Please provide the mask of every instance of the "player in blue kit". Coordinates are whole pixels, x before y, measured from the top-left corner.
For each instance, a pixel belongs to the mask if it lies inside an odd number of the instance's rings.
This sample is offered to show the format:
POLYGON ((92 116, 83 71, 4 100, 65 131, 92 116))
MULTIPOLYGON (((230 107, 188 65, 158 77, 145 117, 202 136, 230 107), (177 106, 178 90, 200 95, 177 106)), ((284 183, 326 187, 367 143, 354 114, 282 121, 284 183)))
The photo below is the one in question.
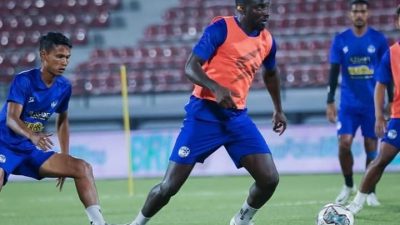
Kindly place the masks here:
POLYGON ((71 94, 71 83, 61 75, 67 67, 71 53, 72 46, 70 40, 61 33, 51 32, 40 38, 40 49, 41 67, 22 72, 16 75, 10 87, 8 96, 0 114, 0 190, 7 182, 8 178, 11 174, 20 175, 37 179, 48 177, 58 178, 57 186, 61 192, 66 177, 73 178, 80 199, 84 206, 91 225, 106 225, 102 215, 91 166, 86 161, 69 156, 69 138, 68 105, 71 94), (45 125, 53 112, 58 114, 56 125, 61 152, 60 154, 50 150, 53 146, 50 135, 44 132, 45 125))
MULTIPOLYGON (((344 31, 336 36, 332 44, 330 52, 330 63, 331 63, 326 113, 329 121, 333 123, 337 122, 337 130, 339 145, 339 159, 345 183, 340 193, 335 200, 337 204, 345 204, 348 200, 351 194, 355 192, 353 177, 353 156, 351 150, 353 139, 358 128, 361 127, 361 131, 364 138, 364 144, 366 156, 366 167, 377 156, 377 138, 374 131, 375 118, 374 115, 374 92, 375 82, 374 75, 381 58, 384 53, 388 48, 387 41, 383 34, 367 25, 368 11, 368 0, 352 0, 350 16, 353 23, 353 27, 344 31), (341 87, 341 95, 338 115, 337 113, 334 98, 340 71, 342 76, 341 87)), ((372 190, 368 197, 368 204, 372 206, 376 206, 380 204, 377 199, 375 194, 375 190, 372 190)), ((388 92, 390 95, 390 103, 393 95, 388 92)))
POLYGON ((162 209, 179 190, 188 178, 196 163, 202 163, 214 152, 223 145, 237 168, 244 167, 254 179, 254 183, 250 187, 248 196, 240 209, 230 220, 230 225, 254 225, 252 219, 256 213, 272 196, 279 182, 279 176, 270 151, 266 142, 247 112, 246 101, 251 84, 257 71, 262 65, 263 69, 262 75, 274 105, 273 122, 273 130, 281 135, 286 130, 286 119, 281 106, 279 77, 277 73, 275 61, 276 45, 272 35, 265 27, 269 17, 270 0, 235 0, 239 16, 218 17, 207 27, 200 40, 195 46, 186 64, 185 70, 187 77, 196 85, 188 103, 185 107, 186 116, 170 157, 170 162, 163 180, 152 188, 143 207, 131 225, 145 225, 158 211, 162 209))

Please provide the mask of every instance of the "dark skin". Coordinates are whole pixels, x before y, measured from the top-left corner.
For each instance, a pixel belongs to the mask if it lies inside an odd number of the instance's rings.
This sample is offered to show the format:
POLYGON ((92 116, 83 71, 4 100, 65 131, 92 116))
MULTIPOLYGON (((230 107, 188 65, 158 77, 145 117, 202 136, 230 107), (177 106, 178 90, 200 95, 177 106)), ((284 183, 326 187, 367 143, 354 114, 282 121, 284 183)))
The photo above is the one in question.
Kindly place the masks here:
MULTIPOLYGON (((354 137, 352 134, 344 134, 339 136, 339 159, 343 175, 345 176, 349 176, 353 174, 353 167, 354 161, 351 149, 354 137)), ((368 16, 368 5, 364 4, 354 4, 351 6, 350 17, 353 23, 353 31, 356 36, 360 36, 364 35, 367 30, 368 26, 367 22, 368 16)), ((326 114, 328 121, 332 123, 336 123, 337 111, 335 103, 327 103, 326 114)), ((376 138, 364 137, 364 146, 366 153, 376 151, 378 143, 376 138)), ((341 66, 338 64, 332 64, 330 68, 338 73, 340 72, 336 68, 341 66)), ((367 159, 366 164, 366 168, 372 160, 367 159)))
MULTIPOLYGON (((73 157, 69 155, 69 129, 68 112, 63 112, 58 115, 56 121, 57 135, 60 143, 61 153, 54 154, 46 161, 42 165, 39 169, 39 175, 43 177, 51 177, 58 178, 56 185, 61 192, 64 183, 65 177, 70 177, 74 179, 76 188, 80 199, 85 207, 98 204, 98 198, 91 167, 89 164, 82 160, 73 157)), ((50 87, 54 82, 55 78, 65 71, 71 54, 69 46, 57 45, 48 51, 44 50, 40 52, 42 63, 41 69, 42 79, 46 86, 50 87)), ((23 105, 13 102, 9 102, 7 106, 7 126, 16 133, 27 138, 40 149, 44 151, 50 150, 54 145, 50 138, 51 134, 41 133, 36 133, 29 129, 20 118, 23 109, 23 105)), ((4 170, 0 168, 0 190, 3 185, 4 177, 4 170)))
MULTIPOLYGON (((279 176, 272 158, 271 154, 254 154, 243 157, 240 162, 243 167, 248 171, 255 181, 250 188, 247 200, 248 204, 255 208, 260 208, 269 200, 278 184, 279 180, 279 176)), ((178 192, 189 176, 195 165, 178 164, 171 161, 162 181, 152 188, 142 209, 142 214, 146 217, 151 217, 156 214, 159 210, 169 202, 170 198, 178 192)), ((209 78, 201 66, 206 62, 192 53, 188 59, 185 68, 187 78, 194 83, 212 91, 216 97, 216 101, 221 107, 235 109, 237 108, 232 98, 237 95, 228 89, 209 78)), ((250 0, 238 10, 241 14, 240 21, 240 25, 243 30, 249 32, 255 30, 262 30, 266 21, 269 16, 269 1, 261 0, 250 0)), ((273 115, 273 130, 280 135, 286 130, 286 118, 282 110, 280 95, 280 80, 277 74, 276 70, 263 70, 263 76, 266 87, 270 94, 275 108, 273 115)))

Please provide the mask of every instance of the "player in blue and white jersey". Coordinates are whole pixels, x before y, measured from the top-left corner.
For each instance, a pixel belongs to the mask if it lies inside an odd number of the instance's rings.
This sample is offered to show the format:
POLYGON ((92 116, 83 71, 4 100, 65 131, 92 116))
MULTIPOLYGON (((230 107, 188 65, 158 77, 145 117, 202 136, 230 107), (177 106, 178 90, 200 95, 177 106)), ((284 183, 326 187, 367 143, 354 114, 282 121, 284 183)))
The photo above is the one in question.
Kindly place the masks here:
POLYGON ((71 94, 71 83, 61 75, 68 65, 72 46, 70 40, 61 33, 51 32, 40 38, 40 51, 41 67, 22 72, 16 75, 10 86, 7 99, 0 113, 0 190, 7 182, 11 174, 20 175, 40 180, 46 177, 58 178, 57 186, 61 192, 66 177, 73 178, 79 197, 83 204, 92 225, 106 225, 100 209, 99 202, 91 166, 86 161, 69 156, 69 138, 68 105, 71 94), (50 138, 50 134, 45 133, 46 123, 53 113, 58 113, 56 125, 58 138, 62 152, 58 153, 51 151, 53 144, 50 138))
MULTIPOLYGON (((388 48, 387 41, 383 34, 369 26, 367 23, 369 5, 367 0, 352 0, 350 15, 353 23, 352 27, 337 35, 333 41, 330 52, 330 63, 331 63, 326 113, 329 121, 333 123, 337 122, 337 131, 339 143, 339 159, 343 176, 344 176, 345 184, 336 199, 336 203, 341 204, 345 204, 348 200, 351 194, 355 191, 353 179, 353 156, 351 150, 352 142, 358 128, 361 127, 362 136, 364 137, 364 144, 366 156, 366 166, 377 156, 377 138, 374 131, 375 118, 374 113, 374 102, 375 72, 382 56, 388 48), (341 73, 341 94, 339 110, 337 114, 334 98, 338 81, 339 73, 341 73)), ((380 205, 373 190, 369 196, 368 204, 374 206, 380 205)), ((392 95, 388 97, 392 99, 392 95)))

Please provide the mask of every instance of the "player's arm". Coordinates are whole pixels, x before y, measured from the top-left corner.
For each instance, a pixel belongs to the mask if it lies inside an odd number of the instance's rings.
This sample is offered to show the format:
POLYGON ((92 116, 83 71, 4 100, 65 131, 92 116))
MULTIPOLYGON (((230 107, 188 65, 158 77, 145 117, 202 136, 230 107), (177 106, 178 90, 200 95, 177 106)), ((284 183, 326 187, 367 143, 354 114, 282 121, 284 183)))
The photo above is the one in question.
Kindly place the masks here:
POLYGON ((8 127, 16 133, 27 138, 31 140, 33 144, 34 144, 43 150, 50 150, 53 145, 52 141, 47 137, 51 135, 45 134, 36 133, 29 129, 25 124, 20 118, 22 113, 23 107, 21 104, 15 102, 9 101, 7 105, 7 116, 6 123, 8 127))
POLYGON ((376 134, 378 137, 382 137, 385 132, 386 122, 384 116, 384 101, 386 85, 382 83, 378 82, 377 81, 375 88, 374 98, 375 110, 375 115, 376 119, 375 130, 376 134))
POLYGON ((275 40, 273 39, 272 47, 268 56, 263 62, 262 75, 264 83, 271 97, 274 106, 273 123, 273 130, 281 135, 285 131, 287 123, 287 120, 282 108, 281 99, 280 77, 279 76, 276 67, 276 60, 275 60, 277 48, 275 40))
POLYGON ((68 114, 66 110, 65 112, 59 113, 56 120, 56 126, 58 139, 60 144, 61 152, 61 153, 68 154, 69 154, 69 123, 68 114))
POLYGON ((378 68, 378 71, 375 78, 377 82, 376 83, 374 95, 375 117, 376 118, 375 125, 375 132, 378 137, 382 137, 386 130, 386 120, 384 115, 385 93, 385 89, 389 89, 388 87, 393 83, 391 66, 390 65, 390 51, 388 50, 384 55, 378 68))

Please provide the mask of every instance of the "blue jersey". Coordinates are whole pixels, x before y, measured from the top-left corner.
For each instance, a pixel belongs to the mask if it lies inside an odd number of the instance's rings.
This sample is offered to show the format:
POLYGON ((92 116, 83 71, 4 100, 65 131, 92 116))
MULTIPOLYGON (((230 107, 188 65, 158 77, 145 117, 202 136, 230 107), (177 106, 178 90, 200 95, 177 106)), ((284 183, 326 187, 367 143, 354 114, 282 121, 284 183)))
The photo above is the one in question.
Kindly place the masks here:
POLYGON ((47 87, 41 78, 41 73, 40 69, 33 69, 16 75, 10 87, 7 101, 4 105, 0 113, 0 145, 6 146, 15 151, 27 151, 32 149, 33 143, 25 137, 15 133, 6 125, 7 111, 7 103, 12 102, 23 105, 21 116, 21 119, 26 125, 30 129, 35 132, 41 132, 43 131, 48 120, 54 112, 59 113, 65 112, 68 108, 68 104, 71 94, 71 84, 67 79, 61 76, 56 76, 54 82, 51 87, 47 87))
MULTIPOLYGON (((193 53, 197 56, 206 61, 212 58, 216 52, 219 46, 220 46, 225 42, 227 35, 227 26, 225 20, 221 19, 207 27, 199 41, 193 49, 193 53)), ((275 40, 273 38, 273 42, 271 50, 268 56, 264 59, 263 64, 265 68, 271 70, 275 68, 276 61, 275 58, 277 49, 275 40)), ((260 31, 254 31, 247 35, 251 36, 258 36, 260 31)), ((235 16, 235 20, 238 24, 239 22, 235 16)))
POLYGON ((374 77, 381 58, 388 48, 388 45, 386 39, 383 34, 369 27, 365 34, 358 38, 353 32, 351 28, 337 35, 332 44, 330 52, 330 64, 341 64, 341 69, 342 80, 341 83, 341 108, 345 107, 358 108, 373 108, 375 80, 374 77))

